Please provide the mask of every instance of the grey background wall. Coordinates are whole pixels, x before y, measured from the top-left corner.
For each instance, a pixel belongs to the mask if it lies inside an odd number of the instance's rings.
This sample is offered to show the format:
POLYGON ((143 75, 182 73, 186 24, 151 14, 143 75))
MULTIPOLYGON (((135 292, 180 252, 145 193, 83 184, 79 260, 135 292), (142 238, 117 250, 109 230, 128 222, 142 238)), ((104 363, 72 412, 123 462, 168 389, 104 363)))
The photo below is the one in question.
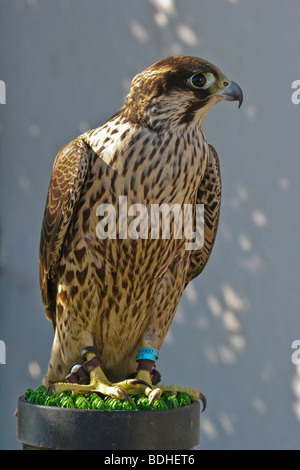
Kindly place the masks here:
POLYGON ((244 89, 244 104, 239 111, 235 103, 220 103, 210 113, 205 124, 206 135, 220 155, 223 183, 223 201, 219 233, 213 255, 204 273, 187 288, 162 350, 158 366, 165 383, 180 383, 201 388, 208 400, 208 409, 202 416, 200 449, 296 449, 300 447, 300 366, 292 362, 292 342, 300 339, 299 294, 299 107, 291 102, 292 82, 300 78, 299 51, 299 25, 300 5, 298 0, 161 0, 8 0, 0 0, 0 79, 6 83, 6 103, 0 106, 1 171, 0 200, 1 213, 0 224, 1 299, 0 338, 6 344, 6 364, 0 364, 0 447, 4 449, 21 449, 15 437, 16 422, 13 416, 18 397, 29 387, 38 387, 47 367, 53 336, 52 325, 45 319, 39 291, 38 272, 38 249, 41 221, 54 157, 60 148, 83 131, 100 125, 121 106, 133 76, 160 58, 175 54, 188 54, 206 58, 217 65, 244 89))

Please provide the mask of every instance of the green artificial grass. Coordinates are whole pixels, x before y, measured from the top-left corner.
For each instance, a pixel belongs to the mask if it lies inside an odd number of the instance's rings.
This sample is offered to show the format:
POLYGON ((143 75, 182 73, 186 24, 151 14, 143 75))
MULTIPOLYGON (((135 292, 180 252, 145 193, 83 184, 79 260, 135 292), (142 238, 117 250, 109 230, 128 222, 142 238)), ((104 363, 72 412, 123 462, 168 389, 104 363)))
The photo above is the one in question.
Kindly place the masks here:
POLYGON ((81 409, 106 410, 112 411, 121 410, 160 410, 165 409, 178 408, 191 405, 192 401, 187 393, 178 393, 175 395, 171 392, 164 392, 159 399, 150 405, 148 398, 144 395, 139 395, 134 397, 130 396, 131 405, 125 400, 121 400, 110 397, 105 397, 97 393, 87 394, 75 394, 71 391, 67 391, 59 394, 52 392, 47 396, 47 389, 43 386, 39 386, 36 390, 28 389, 25 394, 26 401, 34 404, 66 408, 81 409))

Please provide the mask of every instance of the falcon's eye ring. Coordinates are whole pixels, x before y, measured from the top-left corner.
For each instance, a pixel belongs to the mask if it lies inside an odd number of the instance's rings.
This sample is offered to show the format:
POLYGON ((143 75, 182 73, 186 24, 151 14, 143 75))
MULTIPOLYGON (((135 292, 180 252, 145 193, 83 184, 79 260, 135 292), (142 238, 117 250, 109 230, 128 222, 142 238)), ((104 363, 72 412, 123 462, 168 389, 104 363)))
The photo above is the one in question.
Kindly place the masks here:
POLYGON ((188 83, 194 88, 199 89, 203 88, 206 84, 207 83, 207 79, 204 74, 200 73, 198 73, 189 78, 188 83))

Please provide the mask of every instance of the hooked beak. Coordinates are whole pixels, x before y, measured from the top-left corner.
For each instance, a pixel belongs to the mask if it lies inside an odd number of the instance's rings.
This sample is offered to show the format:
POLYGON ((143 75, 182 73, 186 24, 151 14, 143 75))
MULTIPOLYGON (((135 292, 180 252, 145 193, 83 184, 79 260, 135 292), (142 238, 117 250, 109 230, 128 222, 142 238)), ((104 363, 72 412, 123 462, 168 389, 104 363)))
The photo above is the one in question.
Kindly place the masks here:
POLYGON ((233 81, 231 81, 229 86, 219 94, 226 100, 231 101, 238 101, 239 103, 239 107, 238 105, 239 109, 243 101, 243 94, 242 90, 239 86, 238 84, 233 81))

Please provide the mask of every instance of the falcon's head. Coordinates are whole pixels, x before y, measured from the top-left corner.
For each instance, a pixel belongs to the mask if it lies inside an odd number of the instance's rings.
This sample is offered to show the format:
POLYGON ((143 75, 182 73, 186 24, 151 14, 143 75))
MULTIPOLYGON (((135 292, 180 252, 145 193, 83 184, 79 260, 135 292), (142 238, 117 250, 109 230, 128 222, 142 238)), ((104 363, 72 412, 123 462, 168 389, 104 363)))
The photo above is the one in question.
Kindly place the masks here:
POLYGON ((130 121, 151 127, 158 130, 166 126, 187 124, 195 119, 202 124, 207 113, 217 102, 223 100, 238 101, 240 107, 243 100, 243 94, 241 89, 238 85, 223 74, 216 66, 205 60, 189 56, 173 56, 164 59, 152 65, 133 79, 130 91, 122 111, 130 121))

